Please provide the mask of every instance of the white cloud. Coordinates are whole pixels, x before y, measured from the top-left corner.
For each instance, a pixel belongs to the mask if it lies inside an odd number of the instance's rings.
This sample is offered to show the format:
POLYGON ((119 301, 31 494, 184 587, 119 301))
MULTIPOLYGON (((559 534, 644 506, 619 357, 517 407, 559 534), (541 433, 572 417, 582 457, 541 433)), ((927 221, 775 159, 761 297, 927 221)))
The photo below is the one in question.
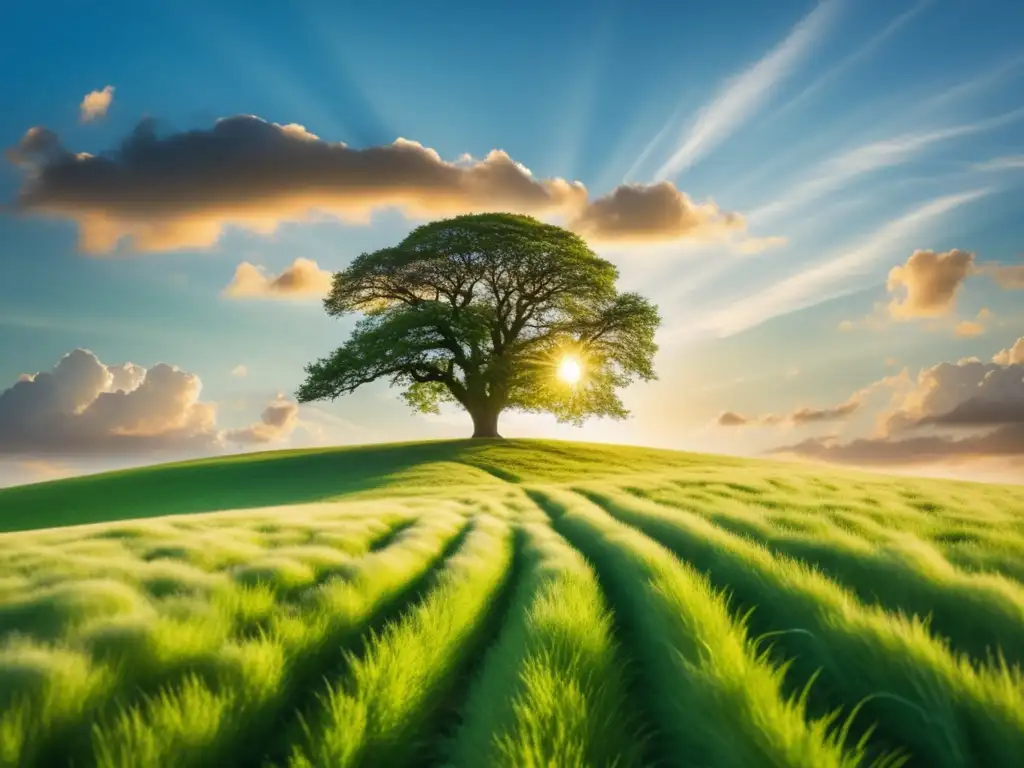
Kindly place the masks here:
POLYGON ((58 456, 83 458, 114 455, 131 456, 152 453, 191 455, 222 450, 229 439, 234 442, 264 442, 289 434, 296 424, 297 405, 279 397, 253 426, 226 432, 217 427, 217 404, 200 400, 202 383, 197 375, 163 363, 147 368, 130 363, 106 366, 90 350, 76 349, 62 357, 51 371, 21 376, 12 386, 0 392, 0 455, 27 457, 58 456))
POLYGON ((1024 170, 1024 155, 1018 155, 1014 156, 1005 156, 993 158, 987 161, 977 163, 972 166, 975 170, 986 171, 1024 170))

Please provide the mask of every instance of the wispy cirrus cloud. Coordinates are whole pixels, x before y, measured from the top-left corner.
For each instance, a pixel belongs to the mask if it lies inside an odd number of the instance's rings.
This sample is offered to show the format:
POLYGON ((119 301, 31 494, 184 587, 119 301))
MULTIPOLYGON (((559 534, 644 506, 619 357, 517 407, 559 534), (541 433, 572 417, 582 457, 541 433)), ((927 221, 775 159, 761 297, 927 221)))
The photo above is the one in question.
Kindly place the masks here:
POLYGON ((766 236, 762 237, 749 237, 739 242, 734 246, 734 250, 739 253, 745 255, 756 255, 768 250, 780 247, 787 245, 789 241, 787 237, 781 236, 766 236))
POLYGON ((763 224, 800 205, 819 200, 822 196, 840 189, 860 177, 876 171, 905 164, 915 159, 931 147, 942 142, 998 128, 1024 118, 1024 109, 1018 109, 992 118, 945 128, 899 135, 871 142, 841 153, 818 164, 804 180, 799 182, 777 200, 754 210, 748 216, 749 221, 763 224))
POLYGON ((918 16, 933 3, 933 0, 920 0, 917 4, 897 16, 858 49, 822 74, 796 96, 773 113, 768 119, 775 119, 788 112, 820 90, 837 77, 867 58, 889 39, 918 16))
POLYGON ((816 45, 822 41, 833 22, 841 5, 840 0, 823 0, 794 27, 784 40, 750 68, 728 81, 709 104, 702 108, 678 147, 655 173, 655 181, 664 180, 684 170, 721 143, 766 104, 778 84, 791 74, 816 45))
POLYGON ((989 194, 990 189, 977 189, 958 194, 944 196, 925 202, 902 216, 888 222, 857 245, 834 252, 817 263, 739 300, 706 318, 703 324, 706 329, 723 336, 737 333, 774 317, 802 309, 864 288, 863 281, 851 279, 863 274, 929 223, 945 213, 989 194))
POLYGON ((1006 60, 997 66, 981 74, 962 81, 930 97, 924 102, 918 106, 917 111, 926 112, 958 102, 978 95, 993 87, 1001 84, 1009 77, 1015 76, 1024 65, 1024 55, 1017 55, 1006 60))
POLYGON ((971 166, 973 170, 982 171, 997 171, 1024 170, 1024 155, 1016 155, 993 158, 989 160, 974 164, 971 166))
POLYGON ((648 142, 629 168, 622 177, 622 184, 628 183, 639 169, 648 159, 656 148, 663 142, 671 130, 677 123, 681 112, 681 108, 677 108, 671 117, 665 123, 662 127, 648 142))

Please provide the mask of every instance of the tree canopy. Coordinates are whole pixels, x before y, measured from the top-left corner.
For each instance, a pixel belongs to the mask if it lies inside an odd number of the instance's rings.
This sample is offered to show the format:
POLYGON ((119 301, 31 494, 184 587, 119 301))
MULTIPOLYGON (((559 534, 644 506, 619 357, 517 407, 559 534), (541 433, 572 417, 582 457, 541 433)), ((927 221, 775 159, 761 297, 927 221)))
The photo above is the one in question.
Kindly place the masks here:
POLYGON ((559 421, 578 424, 595 415, 622 419, 629 415, 615 391, 635 380, 653 380, 654 333, 661 319, 655 306, 641 295, 616 291, 617 268, 594 254, 579 235, 527 216, 497 213, 460 216, 419 226, 396 246, 358 256, 348 268, 336 273, 324 306, 330 316, 362 313, 349 339, 329 356, 305 367, 307 378, 295 395, 300 402, 334 399, 380 378, 404 389, 403 398, 416 410, 435 414, 443 402, 459 403, 472 415, 475 437, 498 437, 497 420, 503 409, 553 413, 559 421), (577 361, 582 375, 575 383, 560 380, 555 372, 566 357, 577 361))

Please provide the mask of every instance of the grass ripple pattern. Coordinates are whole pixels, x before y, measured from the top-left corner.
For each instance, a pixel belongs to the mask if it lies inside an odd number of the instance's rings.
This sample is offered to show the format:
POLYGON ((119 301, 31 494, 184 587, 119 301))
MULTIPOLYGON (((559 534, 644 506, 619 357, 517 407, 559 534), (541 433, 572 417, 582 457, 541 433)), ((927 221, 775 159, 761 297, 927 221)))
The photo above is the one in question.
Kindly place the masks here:
POLYGON ((0 490, 0 766, 54 768, 409 766, 413 768, 867 767, 1014 768, 1024 754, 1024 487, 875 475, 773 462, 558 441, 471 440, 264 453, 151 467, 0 490))

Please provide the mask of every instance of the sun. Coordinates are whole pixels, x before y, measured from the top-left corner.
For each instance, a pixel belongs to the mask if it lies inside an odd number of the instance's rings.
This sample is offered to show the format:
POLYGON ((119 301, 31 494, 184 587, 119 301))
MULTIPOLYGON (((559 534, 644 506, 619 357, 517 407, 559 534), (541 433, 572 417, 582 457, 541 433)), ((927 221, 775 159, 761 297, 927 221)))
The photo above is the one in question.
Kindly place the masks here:
POLYGON ((574 385, 579 382, 582 375, 582 370, 578 361, 571 357, 565 357, 559 364, 557 372, 557 377, 567 384, 574 385))

